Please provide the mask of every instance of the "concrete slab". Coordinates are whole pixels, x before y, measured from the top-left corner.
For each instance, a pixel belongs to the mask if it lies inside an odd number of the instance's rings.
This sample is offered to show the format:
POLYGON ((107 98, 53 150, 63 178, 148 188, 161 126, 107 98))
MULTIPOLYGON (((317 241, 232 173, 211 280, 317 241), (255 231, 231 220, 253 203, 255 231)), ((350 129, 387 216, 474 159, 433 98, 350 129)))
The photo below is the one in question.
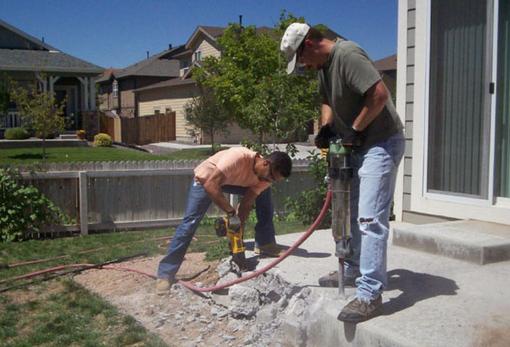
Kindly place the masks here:
POLYGON ((394 231, 393 244, 399 246, 446 256, 471 262, 483 265, 484 264, 510 260, 510 226, 473 220, 462 220, 449 222, 420 225, 402 226, 396 227, 394 231))
MULTIPOLYGON (((510 262, 493 263, 483 266, 441 256, 430 254, 388 244, 388 266, 389 284, 383 296, 384 314, 371 320, 355 325, 338 321, 337 316, 346 301, 338 297, 336 288, 318 288, 317 281, 320 276, 337 268, 337 260, 334 256, 334 248, 330 230, 319 230, 314 233, 298 250, 273 269, 292 284, 311 289, 313 298, 306 307, 306 312, 283 323, 280 329, 285 338, 278 342, 285 346, 510 346, 510 301, 507 296, 510 285, 510 262)), ((290 246, 302 234, 289 234, 276 237, 278 242, 290 246)), ((272 260, 262 259, 259 268, 272 260)), ((393 224, 395 229, 403 225, 393 224)), ((354 294, 354 288, 347 293, 354 294)))

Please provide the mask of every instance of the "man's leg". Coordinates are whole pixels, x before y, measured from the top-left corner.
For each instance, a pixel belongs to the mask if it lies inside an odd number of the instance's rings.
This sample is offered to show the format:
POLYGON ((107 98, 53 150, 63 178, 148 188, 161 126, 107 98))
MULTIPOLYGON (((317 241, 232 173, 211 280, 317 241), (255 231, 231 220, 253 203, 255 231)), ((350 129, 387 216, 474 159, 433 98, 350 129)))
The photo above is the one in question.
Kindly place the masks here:
POLYGON ((257 198, 255 202, 257 222, 255 226, 255 246, 262 246, 276 243, 275 236, 275 230, 273 220, 274 209, 271 194, 271 188, 269 187, 260 194, 257 198))
POLYGON ((389 216, 398 166, 404 151, 404 138, 400 135, 395 135, 389 139, 369 149, 364 156, 359 173, 360 180, 358 221, 361 234, 360 267, 361 277, 356 280, 357 289, 356 298, 346 305, 339 316, 341 320, 354 322, 368 319, 379 313, 382 306, 381 294, 387 282, 386 265, 386 258, 387 242, 389 231, 389 216))
POLYGON ((175 281, 175 275, 182 263, 187 249, 200 222, 212 202, 201 184, 194 180, 189 190, 188 198, 184 217, 181 223, 177 228, 174 236, 169 245, 165 256, 159 263, 157 278, 166 279, 170 281, 175 281))

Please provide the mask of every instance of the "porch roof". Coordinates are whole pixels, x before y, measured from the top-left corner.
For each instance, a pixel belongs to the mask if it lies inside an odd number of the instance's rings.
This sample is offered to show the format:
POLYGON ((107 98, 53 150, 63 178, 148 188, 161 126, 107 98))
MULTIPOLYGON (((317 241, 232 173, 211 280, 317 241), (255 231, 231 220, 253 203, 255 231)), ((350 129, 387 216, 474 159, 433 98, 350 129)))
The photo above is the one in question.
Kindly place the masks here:
POLYGON ((32 50, 14 49, 0 49, 0 70, 11 71, 25 71, 48 72, 65 72, 89 74, 99 74, 105 70, 101 67, 87 62, 80 59, 59 51, 32 50))

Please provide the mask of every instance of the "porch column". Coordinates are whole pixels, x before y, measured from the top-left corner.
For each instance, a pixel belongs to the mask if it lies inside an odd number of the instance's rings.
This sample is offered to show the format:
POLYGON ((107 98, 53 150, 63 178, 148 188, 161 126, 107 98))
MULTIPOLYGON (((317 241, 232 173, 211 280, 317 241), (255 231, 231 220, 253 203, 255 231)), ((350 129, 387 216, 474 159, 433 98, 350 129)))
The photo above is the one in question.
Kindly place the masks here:
POLYGON ((44 80, 39 72, 37 72, 36 71, 35 76, 40 83, 41 83, 43 92, 47 92, 48 86, 47 80, 45 77, 44 80))
POLYGON ((89 89, 88 82, 89 82, 87 77, 77 77, 81 84, 83 93, 82 94, 82 102, 83 108, 82 106, 82 111, 88 111, 89 109, 89 89))
POLYGON ((59 78, 60 80, 60 76, 49 76, 49 91, 52 95, 54 91, 54 85, 59 78))
POLYGON ((92 77, 88 77, 90 90, 90 109, 91 111, 95 111, 96 109, 96 87, 92 77))

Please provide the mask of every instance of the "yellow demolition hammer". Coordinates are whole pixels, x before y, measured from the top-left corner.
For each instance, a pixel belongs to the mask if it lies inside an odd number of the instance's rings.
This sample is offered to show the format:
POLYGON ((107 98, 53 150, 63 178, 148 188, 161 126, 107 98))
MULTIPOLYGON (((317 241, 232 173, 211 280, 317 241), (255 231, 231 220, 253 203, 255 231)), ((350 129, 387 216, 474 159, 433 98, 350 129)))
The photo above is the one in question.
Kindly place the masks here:
POLYGON ((214 226, 216 233, 217 237, 222 237, 226 236, 228 238, 230 251, 232 255, 232 261, 238 265, 242 270, 246 267, 245 249, 243 239, 243 228, 241 224, 240 220, 238 216, 228 217, 219 217, 215 222, 214 226))

